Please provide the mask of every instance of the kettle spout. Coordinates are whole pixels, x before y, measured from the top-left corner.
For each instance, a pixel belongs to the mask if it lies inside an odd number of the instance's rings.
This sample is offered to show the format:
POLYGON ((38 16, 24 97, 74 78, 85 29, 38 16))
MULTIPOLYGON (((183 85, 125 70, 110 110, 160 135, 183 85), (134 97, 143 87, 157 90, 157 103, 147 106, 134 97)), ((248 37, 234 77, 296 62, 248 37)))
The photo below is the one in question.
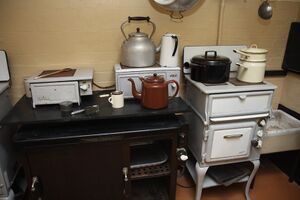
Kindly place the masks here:
POLYGON ((136 88, 134 80, 131 78, 129 78, 128 81, 130 81, 132 85, 132 94, 135 98, 140 99, 141 99, 141 93, 136 90, 136 88))

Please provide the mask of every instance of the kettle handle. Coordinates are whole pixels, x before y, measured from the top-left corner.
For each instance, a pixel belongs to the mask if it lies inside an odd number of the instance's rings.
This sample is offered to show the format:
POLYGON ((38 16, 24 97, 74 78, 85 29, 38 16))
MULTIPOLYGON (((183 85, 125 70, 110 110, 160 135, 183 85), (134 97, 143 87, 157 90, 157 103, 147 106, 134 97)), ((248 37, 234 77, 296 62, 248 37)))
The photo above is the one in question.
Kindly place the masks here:
POLYGON ((178 47, 178 37, 174 35, 170 36, 175 40, 175 44, 174 49, 172 55, 172 57, 174 57, 178 47))
POLYGON ((175 93, 171 96, 170 95, 169 100, 173 99, 178 93, 179 89, 179 85, 177 81, 173 80, 170 80, 166 82, 167 84, 167 85, 171 83, 175 83, 176 85, 176 89, 175 93))
POLYGON ((152 25, 152 33, 151 33, 149 38, 151 39, 156 30, 156 26, 151 20, 150 22, 150 18, 148 15, 147 17, 137 16, 133 17, 129 16, 128 19, 129 20, 127 20, 121 24, 120 29, 121 27, 121 31, 125 39, 128 40, 124 31, 124 25, 131 22, 132 21, 146 21, 152 25))

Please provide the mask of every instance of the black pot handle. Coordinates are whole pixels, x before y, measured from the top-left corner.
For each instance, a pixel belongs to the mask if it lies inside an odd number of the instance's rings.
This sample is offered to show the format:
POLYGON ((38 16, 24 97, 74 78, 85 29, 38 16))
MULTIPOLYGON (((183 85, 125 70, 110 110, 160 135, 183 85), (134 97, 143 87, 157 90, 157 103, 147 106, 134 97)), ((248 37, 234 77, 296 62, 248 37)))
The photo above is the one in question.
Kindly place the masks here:
POLYGON ((175 45, 174 50, 172 54, 172 57, 174 57, 178 47, 178 37, 173 35, 171 36, 175 41, 175 45))
POLYGON ((217 56, 217 52, 213 50, 209 50, 211 51, 205 51, 205 58, 207 58, 209 52, 210 53, 214 53, 214 58, 218 57, 217 56))
POLYGON ((186 69, 190 68, 190 64, 187 62, 186 62, 183 64, 185 69, 186 69))
POLYGON ((133 17, 129 16, 128 19, 129 24, 131 20, 132 21, 145 21, 149 22, 150 21, 150 17, 149 16, 145 17, 139 16, 135 16, 133 17))

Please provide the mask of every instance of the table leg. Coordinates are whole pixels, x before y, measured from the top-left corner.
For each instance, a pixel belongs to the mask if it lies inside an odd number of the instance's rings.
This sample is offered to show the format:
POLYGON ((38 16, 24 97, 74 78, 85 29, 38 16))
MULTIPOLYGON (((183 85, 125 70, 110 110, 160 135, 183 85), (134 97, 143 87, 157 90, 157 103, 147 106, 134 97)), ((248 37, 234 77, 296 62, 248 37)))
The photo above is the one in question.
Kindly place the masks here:
POLYGON ((260 161, 258 160, 253 160, 255 161, 251 161, 254 167, 251 173, 246 185, 245 192, 246 200, 251 200, 250 195, 249 197, 249 192, 251 184, 253 180, 260 165, 260 161))
POLYGON ((195 165, 196 175, 196 189, 195 200, 200 200, 201 198, 202 191, 204 179, 205 177, 205 175, 209 167, 200 167, 200 166, 197 161, 195 165))

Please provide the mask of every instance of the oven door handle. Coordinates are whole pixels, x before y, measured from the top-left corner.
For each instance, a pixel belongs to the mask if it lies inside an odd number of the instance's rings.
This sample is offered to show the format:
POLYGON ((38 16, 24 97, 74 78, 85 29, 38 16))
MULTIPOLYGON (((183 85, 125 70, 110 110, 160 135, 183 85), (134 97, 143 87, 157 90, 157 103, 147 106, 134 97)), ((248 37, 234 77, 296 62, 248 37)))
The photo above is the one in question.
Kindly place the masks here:
POLYGON ((231 139, 240 138, 244 135, 242 134, 230 134, 232 135, 227 135, 223 136, 225 140, 226 139, 231 139))
POLYGON ((240 116, 236 116, 224 117, 220 117, 210 118, 210 121, 215 122, 231 121, 235 120, 250 119, 257 118, 261 118, 268 117, 269 115, 269 113, 264 113, 262 114, 246 115, 240 116))

